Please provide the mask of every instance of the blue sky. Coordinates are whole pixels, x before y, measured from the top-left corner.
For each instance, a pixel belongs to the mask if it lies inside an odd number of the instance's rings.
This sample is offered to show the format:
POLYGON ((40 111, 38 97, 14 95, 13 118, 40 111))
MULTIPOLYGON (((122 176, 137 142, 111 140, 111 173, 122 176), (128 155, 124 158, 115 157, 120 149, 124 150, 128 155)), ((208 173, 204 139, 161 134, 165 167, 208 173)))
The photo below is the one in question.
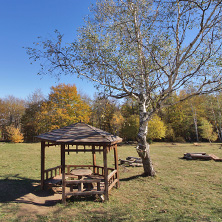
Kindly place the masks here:
POLYGON ((76 84, 78 90, 92 97, 96 90, 95 90, 91 82, 79 80, 73 76, 62 77, 60 81, 49 76, 38 76, 37 73, 40 67, 37 64, 31 65, 25 50, 23 47, 27 47, 32 46, 32 43, 36 41, 38 36, 46 37, 53 33, 56 28, 64 35, 66 42, 71 42, 76 36, 76 32, 77 28, 84 24, 83 19, 89 12, 89 8, 91 3, 95 2, 95 0, 0 0, 0 98, 3 98, 9 95, 13 95, 16 97, 26 99, 28 95, 29 95, 37 89, 41 89, 44 95, 48 95, 51 86, 55 86, 59 83, 65 83, 76 84))

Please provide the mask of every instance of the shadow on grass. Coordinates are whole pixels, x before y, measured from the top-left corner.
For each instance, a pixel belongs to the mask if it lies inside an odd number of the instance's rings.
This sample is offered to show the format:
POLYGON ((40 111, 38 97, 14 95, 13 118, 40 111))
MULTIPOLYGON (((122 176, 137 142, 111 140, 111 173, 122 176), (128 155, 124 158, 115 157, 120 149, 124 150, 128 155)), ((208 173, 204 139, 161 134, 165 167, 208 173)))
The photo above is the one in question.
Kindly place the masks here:
POLYGON ((141 177, 148 177, 144 174, 139 174, 141 175, 137 175, 125 178, 120 179, 120 181, 129 181, 137 179, 141 177))
POLYGON ((46 197, 54 195, 54 194, 55 193, 50 190, 48 190, 44 191, 40 190, 39 181, 37 180, 32 180, 27 178, 21 177, 17 174, 15 175, 5 175, 5 179, 0 180, 0 203, 16 202, 33 204, 35 205, 48 206, 55 205, 54 201, 50 202, 51 201, 46 201, 42 204, 40 203, 36 203, 32 201, 21 198, 30 193, 40 198, 42 197, 46 197))

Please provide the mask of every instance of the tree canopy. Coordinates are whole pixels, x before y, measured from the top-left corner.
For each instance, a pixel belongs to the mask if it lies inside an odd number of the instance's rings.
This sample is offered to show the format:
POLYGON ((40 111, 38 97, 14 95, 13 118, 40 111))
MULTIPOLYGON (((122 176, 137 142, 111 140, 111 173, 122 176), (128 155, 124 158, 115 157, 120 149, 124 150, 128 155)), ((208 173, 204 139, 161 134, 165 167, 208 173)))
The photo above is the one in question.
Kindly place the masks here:
POLYGON ((52 74, 76 73, 92 80, 100 87, 105 86, 109 94, 118 98, 122 97, 131 96, 135 97, 144 96, 148 104, 154 101, 156 102, 151 104, 154 108, 159 104, 174 91, 182 87, 192 85, 195 90, 192 94, 206 93, 221 89, 221 30, 221 13, 222 7, 221 0, 213 1, 208 0, 204 1, 197 0, 193 1, 186 0, 182 1, 176 0, 169 1, 141 0, 99 0, 91 9, 92 13, 85 21, 85 26, 79 28, 79 39, 62 48, 62 41, 63 35, 56 31, 57 37, 57 41, 51 40, 44 41, 40 39, 35 45, 40 47, 40 51, 36 48, 28 48, 29 55, 34 59, 45 59, 49 62, 49 66, 43 65, 41 72, 54 73, 52 74))
POLYGON ((78 93, 75 85, 70 85, 60 84, 55 87, 51 87, 51 92, 48 100, 42 103, 40 111, 37 113, 36 118, 40 124, 38 125, 41 129, 42 132, 46 132, 66 126, 76 122, 82 121, 89 122, 90 109, 89 105, 84 102, 81 97, 78 93))

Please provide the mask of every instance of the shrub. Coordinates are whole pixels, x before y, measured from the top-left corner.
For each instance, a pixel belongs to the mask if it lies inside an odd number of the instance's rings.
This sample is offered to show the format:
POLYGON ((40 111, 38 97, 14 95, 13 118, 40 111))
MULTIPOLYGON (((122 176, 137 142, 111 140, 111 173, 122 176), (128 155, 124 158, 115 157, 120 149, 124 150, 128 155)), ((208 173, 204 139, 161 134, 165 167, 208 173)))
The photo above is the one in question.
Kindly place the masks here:
POLYGON ((13 126, 7 126, 6 129, 6 135, 8 140, 15 143, 20 143, 24 141, 24 139, 23 135, 18 128, 16 128, 13 126))
POLYGON ((184 138, 180 136, 178 138, 177 136, 174 140, 174 142, 186 143, 184 142, 186 142, 184 138))

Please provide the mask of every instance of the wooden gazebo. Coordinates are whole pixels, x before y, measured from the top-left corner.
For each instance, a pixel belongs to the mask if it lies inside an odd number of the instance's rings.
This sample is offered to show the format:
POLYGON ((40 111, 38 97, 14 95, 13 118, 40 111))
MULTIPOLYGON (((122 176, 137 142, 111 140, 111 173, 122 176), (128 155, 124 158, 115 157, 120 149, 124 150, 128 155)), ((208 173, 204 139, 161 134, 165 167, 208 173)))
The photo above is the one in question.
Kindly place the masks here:
POLYGON ((122 142, 121 138, 81 122, 46 133, 42 134, 37 137, 41 140, 41 188, 43 189, 48 184, 54 185, 62 184, 62 202, 65 203, 67 197, 71 196, 88 195, 94 195, 98 194, 106 200, 108 200, 108 195, 113 186, 119 187, 118 157, 117 152, 117 143, 122 142), (92 165, 66 165, 66 161, 65 154, 71 152, 92 152, 92 165), (45 148, 52 146, 59 146, 61 150, 61 165, 49 169, 45 169, 45 148), (107 163, 107 153, 112 150, 114 150, 114 168, 108 168, 107 163), (96 153, 103 153, 103 166, 96 165, 96 153))

